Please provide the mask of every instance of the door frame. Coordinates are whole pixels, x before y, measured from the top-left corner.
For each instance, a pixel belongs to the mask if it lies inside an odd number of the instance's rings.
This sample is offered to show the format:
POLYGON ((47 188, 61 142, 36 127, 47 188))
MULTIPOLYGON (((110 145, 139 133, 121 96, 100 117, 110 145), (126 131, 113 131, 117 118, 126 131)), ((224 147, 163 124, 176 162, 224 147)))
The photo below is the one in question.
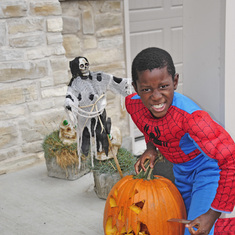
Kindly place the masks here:
POLYGON ((235 31, 234 27, 235 17, 234 11, 235 7, 235 1, 233 0, 226 0, 225 25, 225 127, 235 141, 235 121, 234 123, 235 117, 235 91, 234 93, 235 85, 234 72, 235 50, 235 31))
MULTIPOLYGON (((123 1, 124 5, 124 24, 125 30, 124 28, 125 36, 125 47, 126 65, 126 74, 128 78, 131 78, 131 63, 132 65, 131 56, 130 37, 130 32, 129 13, 129 0, 125 0, 123 1)), ((128 115, 129 127, 129 131, 131 139, 131 146, 132 152, 134 155, 138 155, 142 154, 142 149, 143 144, 145 147, 145 140, 143 139, 139 141, 138 140, 138 144, 136 144, 134 132, 134 129, 135 125, 132 120, 130 116, 131 115, 128 115)))

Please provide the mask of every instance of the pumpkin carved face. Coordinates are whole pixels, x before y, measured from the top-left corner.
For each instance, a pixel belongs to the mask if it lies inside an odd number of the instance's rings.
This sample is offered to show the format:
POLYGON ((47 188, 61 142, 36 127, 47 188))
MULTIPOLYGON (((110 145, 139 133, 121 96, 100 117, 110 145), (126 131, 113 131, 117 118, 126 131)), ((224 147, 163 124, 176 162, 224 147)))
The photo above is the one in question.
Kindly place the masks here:
POLYGON ((127 234, 131 235, 142 235, 146 234, 153 235, 184 235, 184 225, 177 223, 167 222, 168 219, 175 218, 186 219, 186 213, 184 203, 180 193, 173 183, 169 180, 160 176, 154 176, 158 178, 151 180, 137 179, 133 179, 133 176, 129 175, 123 178, 114 185, 107 198, 104 213, 103 224, 104 230, 106 235, 123 235, 127 234))

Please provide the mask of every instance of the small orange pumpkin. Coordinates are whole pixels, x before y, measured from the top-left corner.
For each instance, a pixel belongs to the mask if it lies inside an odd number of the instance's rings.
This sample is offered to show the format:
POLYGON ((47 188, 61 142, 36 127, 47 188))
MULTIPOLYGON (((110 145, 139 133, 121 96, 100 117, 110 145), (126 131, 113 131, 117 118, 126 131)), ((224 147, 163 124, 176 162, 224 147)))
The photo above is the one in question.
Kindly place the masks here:
POLYGON ((133 175, 128 175, 123 178, 114 185, 107 198, 104 211, 103 226, 105 235, 122 235, 126 234, 133 235, 142 235, 146 234, 155 235, 179 235, 184 234, 184 225, 177 223, 167 222, 168 219, 173 218, 186 219, 186 212, 183 200, 178 190, 171 181, 161 176, 155 176, 155 178, 151 180, 139 179, 133 178, 133 175))

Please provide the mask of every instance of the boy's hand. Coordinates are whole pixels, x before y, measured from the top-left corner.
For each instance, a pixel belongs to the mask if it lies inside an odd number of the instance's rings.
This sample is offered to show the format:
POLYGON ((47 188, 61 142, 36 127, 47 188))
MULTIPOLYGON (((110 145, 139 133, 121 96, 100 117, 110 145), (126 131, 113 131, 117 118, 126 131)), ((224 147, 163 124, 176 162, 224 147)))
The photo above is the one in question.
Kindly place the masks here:
POLYGON ((203 214, 192 221, 188 224, 186 226, 189 230, 190 234, 197 235, 205 235, 209 234, 210 231, 213 226, 213 225, 217 219, 218 219, 221 214, 220 212, 215 211, 211 209, 210 209, 204 214, 203 214), (197 229, 196 231, 193 227, 196 227, 197 229))
POLYGON ((149 164, 150 168, 153 168, 154 166, 154 162, 156 158, 158 155, 158 153, 155 146, 150 142, 147 145, 147 149, 145 151, 135 164, 134 166, 135 168, 136 174, 139 174, 141 167, 145 172, 146 170, 146 169, 144 165, 145 161, 149 159, 150 163, 149 164))

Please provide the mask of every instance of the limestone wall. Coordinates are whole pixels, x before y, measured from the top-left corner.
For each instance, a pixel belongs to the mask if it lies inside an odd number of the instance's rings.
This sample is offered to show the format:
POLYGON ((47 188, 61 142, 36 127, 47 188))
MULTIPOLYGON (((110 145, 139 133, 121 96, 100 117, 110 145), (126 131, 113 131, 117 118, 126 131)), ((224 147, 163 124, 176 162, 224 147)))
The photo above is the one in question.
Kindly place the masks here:
MULTIPOLYGON (((86 1, 30 0, 3 0, 0 5, 0 174, 32 164, 43 159, 42 144, 44 137, 52 131, 58 129, 61 121, 65 114, 63 106, 64 98, 70 78, 69 61, 79 55, 86 56, 91 64, 91 70, 96 71, 101 70, 125 78, 125 68, 123 23, 123 1, 86 1)), ((120 97, 108 92, 108 102, 107 111, 113 122, 120 126, 124 137, 129 135, 128 128, 128 118, 126 112, 121 109, 120 97)))

